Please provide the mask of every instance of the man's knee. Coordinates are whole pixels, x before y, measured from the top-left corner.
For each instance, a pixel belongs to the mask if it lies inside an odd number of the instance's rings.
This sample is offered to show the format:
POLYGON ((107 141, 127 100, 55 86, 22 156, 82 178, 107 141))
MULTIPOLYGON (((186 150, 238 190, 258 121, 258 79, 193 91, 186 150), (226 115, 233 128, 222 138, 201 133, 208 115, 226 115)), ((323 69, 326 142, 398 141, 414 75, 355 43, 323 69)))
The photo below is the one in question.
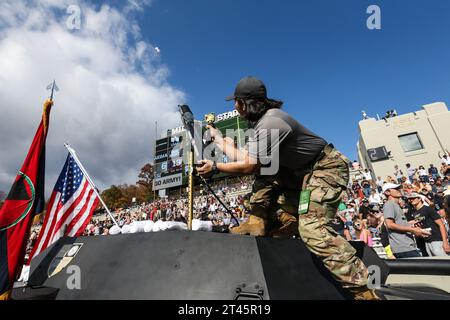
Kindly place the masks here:
POLYGON ((249 213, 256 216, 266 219, 268 219, 270 215, 269 214, 269 207, 263 203, 251 203, 250 207, 250 211, 249 213))
POLYGON ((254 192, 250 198, 249 203, 250 209, 250 213, 258 216, 263 217, 267 216, 271 201, 270 194, 266 191, 268 190, 260 190, 255 192, 254 192))

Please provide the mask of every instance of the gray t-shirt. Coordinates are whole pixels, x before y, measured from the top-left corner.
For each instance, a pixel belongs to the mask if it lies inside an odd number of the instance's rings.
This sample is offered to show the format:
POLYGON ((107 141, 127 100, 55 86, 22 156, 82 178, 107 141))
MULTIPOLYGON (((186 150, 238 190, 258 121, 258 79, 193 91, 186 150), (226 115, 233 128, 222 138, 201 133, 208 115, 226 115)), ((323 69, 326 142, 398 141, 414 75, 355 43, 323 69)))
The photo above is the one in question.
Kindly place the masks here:
MULTIPOLYGON (((388 230, 389 238, 390 245, 393 253, 398 253, 416 250, 417 248, 416 244, 412 235, 408 233, 402 233, 396 232, 392 230, 388 230)), ((393 219, 396 224, 403 226, 409 226, 406 217, 401 208, 398 204, 394 202, 389 200, 384 204, 383 211, 385 219, 393 219)))
POLYGON ((261 163, 266 164, 272 160, 274 160, 269 156, 279 151, 279 160, 280 166, 286 167, 292 169, 302 169, 309 165, 316 158, 327 143, 326 141, 299 123, 287 113, 280 109, 269 109, 257 123, 254 129, 254 135, 250 135, 248 143, 246 147, 251 157, 260 161, 261 163), (278 139, 275 138, 278 134, 278 139))

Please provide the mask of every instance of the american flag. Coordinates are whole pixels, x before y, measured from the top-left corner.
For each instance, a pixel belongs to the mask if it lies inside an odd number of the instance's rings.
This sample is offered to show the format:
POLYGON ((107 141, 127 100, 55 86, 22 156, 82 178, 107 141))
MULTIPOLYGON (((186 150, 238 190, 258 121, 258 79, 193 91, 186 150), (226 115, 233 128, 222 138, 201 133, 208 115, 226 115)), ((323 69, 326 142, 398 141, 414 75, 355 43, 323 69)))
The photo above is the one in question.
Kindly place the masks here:
POLYGON ((37 240, 30 255, 30 260, 59 239, 64 236, 76 237, 81 235, 89 222, 93 212, 98 205, 99 199, 94 190, 70 153, 69 154, 52 193, 47 209, 43 225, 41 229, 37 240))

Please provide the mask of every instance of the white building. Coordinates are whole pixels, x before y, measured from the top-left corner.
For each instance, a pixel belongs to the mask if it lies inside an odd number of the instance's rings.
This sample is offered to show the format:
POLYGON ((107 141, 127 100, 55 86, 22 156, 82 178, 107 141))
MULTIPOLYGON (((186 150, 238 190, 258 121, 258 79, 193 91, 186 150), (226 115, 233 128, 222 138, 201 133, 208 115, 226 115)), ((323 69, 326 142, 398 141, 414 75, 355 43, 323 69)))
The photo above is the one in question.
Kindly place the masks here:
POLYGON ((445 103, 438 102, 422 106, 422 110, 379 120, 372 118, 365 119, 359 122, 360 137, 357 146, 358 156, 361 166, 372 170, 375 177, 380 176, 384 179, 388 176, 393 176, 394 166, 398 165, 406 177, 406 164, 410 163, 413 168, 422 165, 427 169, 432 164, 439 169, 441 165, 440 157, 450 149, 450 113, 445 103))

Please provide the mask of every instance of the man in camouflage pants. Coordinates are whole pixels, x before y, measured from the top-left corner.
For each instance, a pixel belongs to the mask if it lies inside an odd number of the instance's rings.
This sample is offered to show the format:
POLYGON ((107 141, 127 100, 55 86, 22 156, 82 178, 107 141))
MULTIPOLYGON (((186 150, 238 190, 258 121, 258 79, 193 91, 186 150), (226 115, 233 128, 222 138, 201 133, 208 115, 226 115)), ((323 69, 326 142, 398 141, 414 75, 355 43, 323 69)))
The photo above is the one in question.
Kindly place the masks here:
POLYGON ((368 299, 372 298, 373 292, 365 290, 367 283, 368 274, 365 265, 356 255, 356 250, 330 226, 330 222, 336 214, 339 203, 346 189, 349 178, 349 160, 338 151, 331 146, 327 144, 318 160, 304 177, 300 177, 294 172, 281 167, 280 173, 273 177, 256 176, 250 201, 250 208, 251 214, 263 217, 268 221, 269 236, 286 238, 299 235, 309 250, 322 260, 324 264, 332 273, 335 278, 346 288, 353 292, 356 298, 368 299), (286 178, 291 176, 291 180, 298 182, 297 186, 303 186, 303 190, 311 190, 309 209, 307 213, 299 215, 296 220, 299 203, 300 187, 290 188, 285 186, 286 178))
POLYGON ((353 292, 356 299, 372 299, 377 298, 372 291, 366 290, 368 274, 366 267, 356 255, 356 250, 343 238, 336 233, 329 223, 335 217, 339 203, 346 189, 349 178, 349 169, 350 161, 343 156, 339 151, 328 145, 324 148, 323 156, 313 167, 311 173, 305 176, 302 189, 311 191, 309 209, 307 213, 299 215, 299 232, 302 239, 310 251, 320 258, 333 275, 343 286, 353 292))
POLYGON ((356 250, 333 230, 329 223, 336 213, 342 195, 346 189, 349 178, 349 161, 338 151, 324 140, 300 124, 296 120, 280 109, 283 102, 267 98, 265 85, 257 78, 249 77, 241 80, 236 88, 235 93, 231 98, 235 100, 235 107, 241 116, 247 119, 251 128, 255 130, 254 135, 250 137, 246 150, 238 150, 231 139, 223 139, 217 130, 210 127, 211 136, 219 148, 226 154, 231 162, 225 163, 218 163, 208 160, 201 160, 202 166, 196 169, 202 175, 220 172, 231 174, 247 174, 254 173, 256 177, 250 199, 250 217, 245 223, 230 229, 230 233, 258 236, 291 237, 298 233, 310 251, 320 258, 336 279, 353 293, 355 299, 378 299, 373 291, 366 288, 368 273, 364 264, 356 255, 356 250), (301 189, 311 191, 309 201, 309 209, 306 213, 298 215, 299 197, 301 189), (264 174, 263 167, 269 153, 270 165, 275 163, 280 165, 276 173, 264 174), (275 130, 278 137, 275 142, 267 135, 275 130), (274 156, 278 151, 280 156, 274 156))

